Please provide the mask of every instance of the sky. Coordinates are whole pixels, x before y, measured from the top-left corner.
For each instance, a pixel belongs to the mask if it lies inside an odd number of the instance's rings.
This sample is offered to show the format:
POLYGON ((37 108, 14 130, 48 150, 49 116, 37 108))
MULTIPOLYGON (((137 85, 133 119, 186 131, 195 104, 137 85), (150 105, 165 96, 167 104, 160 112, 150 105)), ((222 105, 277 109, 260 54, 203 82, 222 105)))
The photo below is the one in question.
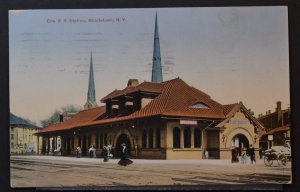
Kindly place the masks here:
POLYGON ((268 7, 224 7, 178 8, 117 9, 61 10, 9 10, 10 106, 10 111, 17 115, 35 122, 39 124, 40 120, 49 118, 55 110, 70 104, 81 107, 85 104, 87 98, 88 80, 88 74, 91 51, 93 58, 96 98, 98 105, 105 105, 99 100, 115 89, 122 89, 126 87, 128 79, 137 79, 141 82, 146 81, 151 81, 151 69, 153 53, 155 15, 157 11, 164 82, 179 77, 188 84, 210 95, 212 99, 222 104, 229 104, 242 101, 245 106, 253 111, 255 116, 268 110, 274 111, 276 107, 276 102, 281 100, 283 109, 289 107, 290 102, 288 32, 288 17, 287 6, 272 6, 268 7))

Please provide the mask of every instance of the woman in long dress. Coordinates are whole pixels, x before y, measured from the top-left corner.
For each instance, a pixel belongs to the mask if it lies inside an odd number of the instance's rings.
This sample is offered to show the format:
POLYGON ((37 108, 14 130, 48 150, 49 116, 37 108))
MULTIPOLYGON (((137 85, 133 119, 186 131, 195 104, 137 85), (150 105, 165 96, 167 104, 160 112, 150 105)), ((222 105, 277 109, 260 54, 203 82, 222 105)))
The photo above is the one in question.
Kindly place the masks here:
POLYGON ((119 162, 118 163, 119 165, 126 166, 133 163, 134 162, 129 159, 128 150, 125 144, 123 144, 125 143, 121 144, 121 158, 119 162))

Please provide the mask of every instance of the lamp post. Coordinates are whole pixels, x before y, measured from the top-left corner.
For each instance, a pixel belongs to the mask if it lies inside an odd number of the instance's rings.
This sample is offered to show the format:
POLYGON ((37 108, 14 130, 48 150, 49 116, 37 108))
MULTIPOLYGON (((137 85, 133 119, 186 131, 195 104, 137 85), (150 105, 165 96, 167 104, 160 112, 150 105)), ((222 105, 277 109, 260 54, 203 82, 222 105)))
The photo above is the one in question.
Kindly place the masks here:
POLYGON ((134 131, 134 135, 135 139, 134 138, 135 142, 135 151, 136 159, 138 155, 137 150, 137 142, 136 131, 135 126, 136 125, 132 124, 132 127, 134 131))

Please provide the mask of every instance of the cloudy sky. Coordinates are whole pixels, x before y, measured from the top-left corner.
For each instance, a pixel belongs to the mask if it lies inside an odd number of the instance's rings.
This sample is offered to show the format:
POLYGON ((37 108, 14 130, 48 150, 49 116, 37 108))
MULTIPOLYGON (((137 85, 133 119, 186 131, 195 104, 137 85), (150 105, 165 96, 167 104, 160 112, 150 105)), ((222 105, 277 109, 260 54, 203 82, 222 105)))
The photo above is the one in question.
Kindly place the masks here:
POLYGON ((153 42, 155 15, 157 11, 163 70, 163 79, 168 80, 179 77, 189 84, 205 92, 222 105, 242 101, 247 108, 251 108, 256 116, 269 110, 274 111, 277 101, 281 100, 283 109, 289 107, 289 69, 288 46, 288 16, 287 7, 276 7, 171 8, 170 8, 136 9, 45 10, 10 10, 9 15, 10 86, 10 110, 16 115, 38 122, 50 116, 55 110, 70 104, 82 107, 86 102, 90 54, 92 50, 95 75, 96 97, 98 101, 112 90, 125 88, 129 78, 136 78, 141 82, 151 80, 151 67, 153 52, 153 42))

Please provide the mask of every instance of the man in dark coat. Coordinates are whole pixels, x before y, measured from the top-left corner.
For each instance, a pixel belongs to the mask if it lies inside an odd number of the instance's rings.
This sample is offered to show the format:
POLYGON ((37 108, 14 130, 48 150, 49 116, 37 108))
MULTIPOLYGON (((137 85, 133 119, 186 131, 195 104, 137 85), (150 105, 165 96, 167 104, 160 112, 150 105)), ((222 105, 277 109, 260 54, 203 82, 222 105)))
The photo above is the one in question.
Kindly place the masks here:
POLYGON ((109 158, 109 151, 107 150, 109 150, 107 146, 104 146, 103 151, 104 160, 102 161, 107 162, 108 162, 109 158))
POLYGON ((250 157, 251 161, 251 163, 252 165, 254 161, 256 163, 255 155, 255 151, 253 146, 251 144, 249 150, 248 148, 248 153, 250 157))
POLYGON ((263 155, 263 150, 260 146, 259 150, 259 154, 261 160, 263 155))
POLYGON ((234 146, 231 151, 232 155, 232 157, 231 162, 234 163, 238 163, 239 161, 237 156, 238 154, 237 150, 234 146))

